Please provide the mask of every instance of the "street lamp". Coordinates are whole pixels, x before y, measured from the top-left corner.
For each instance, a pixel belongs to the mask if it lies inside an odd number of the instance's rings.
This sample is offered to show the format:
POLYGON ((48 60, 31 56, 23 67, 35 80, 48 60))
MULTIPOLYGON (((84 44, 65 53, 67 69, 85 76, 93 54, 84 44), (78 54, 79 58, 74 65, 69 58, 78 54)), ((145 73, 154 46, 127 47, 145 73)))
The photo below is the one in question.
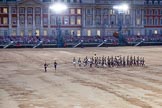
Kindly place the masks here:
POLYGON ((53 4, 48 8, 51 10, 54 12, 55 12, 56 16, 57 15, 56 19, 57 29, 56 28, 57 32, 57 47, 63 47, 64 43, 63 41, 63 37, 61 35, 61 21, 60 16, 63 12, 67 10, 68 7, 66 7, 68 6, 60 2, 58 2, 53 4))
POLYGON ((113 9, 117 11, 118 15, 118 27, 119 25, 118 31, 119 45, 123 45, 125 40, 124 39, 122 33, 122 20, 119 15, 122 14, 123 14, 128 11, 129 7, 127 4, 119 4, 121 5, 117 5, 113 6, 113 9))

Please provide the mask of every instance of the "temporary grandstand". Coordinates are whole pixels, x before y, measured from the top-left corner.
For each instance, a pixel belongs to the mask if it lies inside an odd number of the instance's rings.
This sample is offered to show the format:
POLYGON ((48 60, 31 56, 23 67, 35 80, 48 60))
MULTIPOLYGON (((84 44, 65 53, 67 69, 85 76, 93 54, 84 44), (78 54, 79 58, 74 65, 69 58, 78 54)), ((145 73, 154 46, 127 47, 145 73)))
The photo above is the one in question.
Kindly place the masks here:
MULTIPOLYGON (((34 36, 0 36, 0 47, 3 48, 38 48, 42 47, 47 48, 57 47, 57 37, 49 36, 38 36, 40 37, 34 36)), ((63 37, 64 45, 63 47, 82 47, 80 46, 89 47, 104 47, 115 46, 119 46, 119 43, 118 38, 116 38, 112 36, 101 36, 103 37, 97 36, 90 36, 92 37, 84 36, 79 36, 81 37, 75 36, 65 36, 63 37)), ((162 36, 160 35, 156 35, 154 36, 125 36, 125 40, 126 40, 128 44, 126 44, 127 46, 152 45, 162 45, 162 36)))

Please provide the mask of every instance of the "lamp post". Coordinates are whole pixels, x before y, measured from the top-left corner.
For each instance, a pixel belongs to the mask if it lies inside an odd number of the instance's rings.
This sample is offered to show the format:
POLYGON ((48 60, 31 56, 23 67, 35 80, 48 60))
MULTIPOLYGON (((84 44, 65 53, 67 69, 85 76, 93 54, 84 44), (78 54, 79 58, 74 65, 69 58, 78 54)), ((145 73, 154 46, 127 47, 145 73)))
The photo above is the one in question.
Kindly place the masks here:
POLYGON ((117 5, 113 6, 113 9, 117 11, 118 15, 118 27, 119 25, 118 31, 119 45, 123 45, 124 43, 124 38, 122 34, 122 20, 119 15, 124 14, 127 10, 128 12, 129 6, 126 4, 119 4, 121 5, 117 5))
POLYGON ((57 47, 63 47, 64 44, 62 35, 61 34, 61 21, 60 16, 66 9, 67 11, 67 6, 64 4, 60 2, 58 2, 53 4, 48 8, 51 10, 54 12, 55 12, 56 16, 57 14, 56 21, 57 29, 56 27, 57 33, 57 47))

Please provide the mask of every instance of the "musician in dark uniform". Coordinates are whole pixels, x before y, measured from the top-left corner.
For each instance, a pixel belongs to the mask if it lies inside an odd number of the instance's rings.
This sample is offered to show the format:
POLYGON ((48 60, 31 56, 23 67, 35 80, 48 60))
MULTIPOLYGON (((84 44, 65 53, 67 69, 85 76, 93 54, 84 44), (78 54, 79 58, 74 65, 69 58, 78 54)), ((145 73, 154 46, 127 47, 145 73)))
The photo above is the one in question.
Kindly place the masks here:
POLYGON ((48 65, 45 61, 44 65, 44 69, 46 73, 47 71, 47 69, 48 65))
POLYGON ((56 59, 54 62, 54 67, 56 72, 57 64, 56 59))

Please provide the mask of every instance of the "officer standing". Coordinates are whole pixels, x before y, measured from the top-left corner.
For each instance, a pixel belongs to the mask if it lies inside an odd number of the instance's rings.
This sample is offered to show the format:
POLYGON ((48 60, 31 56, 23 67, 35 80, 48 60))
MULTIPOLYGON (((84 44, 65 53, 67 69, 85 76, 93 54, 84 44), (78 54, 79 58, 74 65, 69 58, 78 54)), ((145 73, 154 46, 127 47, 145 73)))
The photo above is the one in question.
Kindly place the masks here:
POLYGON ((54 67, 56 72, 57 64, 56 59, 54 62, 54 67))

